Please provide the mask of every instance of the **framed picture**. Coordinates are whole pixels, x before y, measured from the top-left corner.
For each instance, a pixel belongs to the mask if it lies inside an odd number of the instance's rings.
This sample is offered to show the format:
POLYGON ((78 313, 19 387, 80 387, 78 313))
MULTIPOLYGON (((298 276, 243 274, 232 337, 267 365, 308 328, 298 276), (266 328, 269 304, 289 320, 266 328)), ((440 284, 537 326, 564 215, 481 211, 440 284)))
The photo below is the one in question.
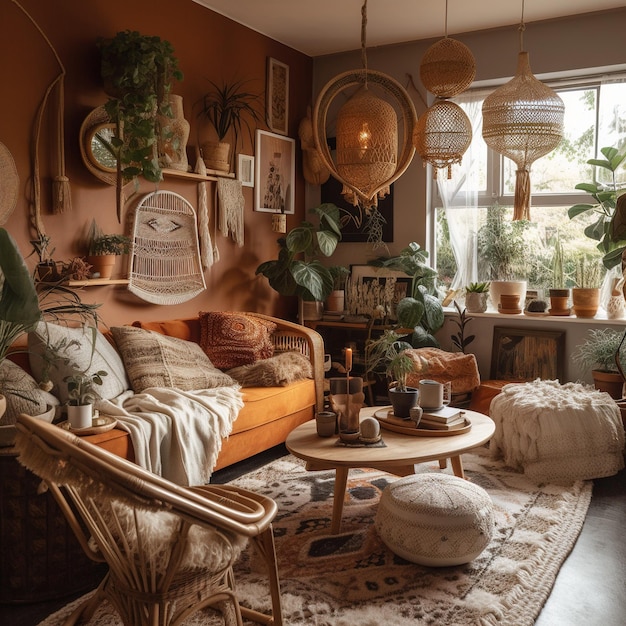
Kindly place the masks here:
POLYGON ((295 140, 263 130, 257 129, 256 134, 255 161, 255 210, 265 212, 293 214, 295 197, 295 140))
POLYGON ((255 158, 252 156, 239 153, 238 158, 237 179, 242 182, 242 186, 249 187, 254 187, 254 168, 255 158))
MULTIPOLYGON (((368 242, 368 233, 364 216, 360 210, 345 200, 341 193, 343 185, 332 176, 321 186, 321 203, 333 203, 342 209, 342 242, 350 243, 357 242, 368 242)), ((393 183, 390 187, 390 193, 383 198, 378 200, 378 210, 384 221, 382 228, 382 242, 393 242, 393 197, 394 187, 393 183)), ((332 137, 328 139, 329 148, 333 154, 333 158, 336 144, 336 139, 332 137)))
POLYGON ((386 317, 393 320, 397 319, 396 312, 397 304, 410 293, 411 278, 404 272, 365 265, 351 265, 350 278, 351 288, 356 292, 347 294, 348 302, 352 298, 357 298, 363 301, 356 303, 351 302, 346 306, 351 313, 376 317, 375 309, 380 306, 384 307, 386 317), (393 290, 391 290, 391 283, 389 279, 393 279, 393 290), (352 311, 356 304, 358 310, 352 311), (360 288, 356 287, 360 282, 360 288))
POLYGON ((491 379, 529 381, 539 378, 546 380, 563 380, 565 333, 561 331, 531 330, 518 328, 494 327, 491 366, 491 379))
POLYGON ((266 107, 267 123, 270 129, 274 132, 285 135, 288 133, 289 81, 289 66, 273 58, 268 56, 266 93, 267 97, 266 107))

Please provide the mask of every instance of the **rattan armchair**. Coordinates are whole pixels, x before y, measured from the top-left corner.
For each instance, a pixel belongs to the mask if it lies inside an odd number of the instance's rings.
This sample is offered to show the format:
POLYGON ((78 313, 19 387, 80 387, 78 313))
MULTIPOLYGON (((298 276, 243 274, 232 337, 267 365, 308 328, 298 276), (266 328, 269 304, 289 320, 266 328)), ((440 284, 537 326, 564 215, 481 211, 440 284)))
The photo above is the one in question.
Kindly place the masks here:
POLYGON ((281 602, 271 521, 277 513, 276 503, 267 497, 229 485, 211 485, 188 488, 175 485, 60 428, 25 415, 18 417, 16 446, 21 463, 44 480, 55 497, 87 555, 95 561, 106 562, 110 569, 93 596, 79 606, 65 622, 65 626, 89 619, 102 601, 107 598, 119 613, 125 626, 155 626, 178 625, 194 612, 205 608, 221 612, 227 625, 242 625, 242 616, 259 623, 282 625, 281 602), (249 538, 267 565, 272 612, 268 615, 240 606, 236 593, 232 566, 249 538))

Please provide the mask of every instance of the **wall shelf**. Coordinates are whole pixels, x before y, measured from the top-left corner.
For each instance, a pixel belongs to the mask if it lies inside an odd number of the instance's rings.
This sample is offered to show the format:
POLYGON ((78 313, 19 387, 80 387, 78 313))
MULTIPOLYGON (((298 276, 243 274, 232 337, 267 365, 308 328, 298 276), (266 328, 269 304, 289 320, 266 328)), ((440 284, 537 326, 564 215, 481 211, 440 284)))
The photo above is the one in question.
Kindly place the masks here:
POLYGON ((105 279, 93 278, 95 279, 77 280, 70 280, 67 282, 67 286, 72 287, 83 287, 98 286, 121 285, 129 285, 129 279, 105 279))
POLYGON ((194 180, 198 182, 207 181, 216 181, 220 178, 228 178, 235 179, 235 173, 231 172, 222 172, 215 170, 207 170, 207 174, 203 175, 192 172, 187 172, 179 170, 167 169, 163 169, 162 172, 164 177, 179 178, 189 180, 194 180))

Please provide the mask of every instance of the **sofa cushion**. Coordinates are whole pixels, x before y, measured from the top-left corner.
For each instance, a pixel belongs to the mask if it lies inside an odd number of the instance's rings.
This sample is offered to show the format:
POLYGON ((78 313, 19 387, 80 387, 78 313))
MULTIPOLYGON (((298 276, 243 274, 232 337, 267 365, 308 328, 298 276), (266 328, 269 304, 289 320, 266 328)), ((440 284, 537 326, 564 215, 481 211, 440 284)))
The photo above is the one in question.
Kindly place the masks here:
POLYGON ((306 378, 312 378, 312 367, 309 359, 299 352, 291 351, 280 354, 229 370, 226 372, 244 387, 256 387, 285 386, 293 382, 306 378))
POLYGON ((276 329, 275 323, 241 313, 229 312, 199 312, 201 331, 200 345, 216 367, 225 370, 249 364, 261 359, 266 359, 273 356, 273 344, 271 340, 271 335, 276 329))
POLYGON ((120 355, 99 330, 93 327, 70 327, 44 322, 40 322, 34 331, 28 334, 28 345, 31 370, 35 379, 41 381, 49 379, 53 384, 52 393, 57 396, 62 403, 66 403, 68 399, 67 385, 63 378, 79 371, 89 375, 104 369, 108 374, 103 379, 103 384, 96 386, 96 391, 102 399, 113 399, 131 387, 120 355))
POLYGON ((40 389, 36 381, 25 370, 6 358, 0 365, 0 391, 6 398, 7 404, 5 413, 0 418, 0 425, 14 424, 19 414, 24 413, 31 415, 39 415, 45 413, 49 407, 55 407, 59 405, 59 400, 52 394, 40 389))
POLYGON ((130 326, 112 327, 111 331, 120 352, 134 391, 140 393, 150 387, 169 387, 187 391, 235 385, 237 383, 231 377, 217 369, 199 346, 195 343, 163 335, 159 333, 130 326))

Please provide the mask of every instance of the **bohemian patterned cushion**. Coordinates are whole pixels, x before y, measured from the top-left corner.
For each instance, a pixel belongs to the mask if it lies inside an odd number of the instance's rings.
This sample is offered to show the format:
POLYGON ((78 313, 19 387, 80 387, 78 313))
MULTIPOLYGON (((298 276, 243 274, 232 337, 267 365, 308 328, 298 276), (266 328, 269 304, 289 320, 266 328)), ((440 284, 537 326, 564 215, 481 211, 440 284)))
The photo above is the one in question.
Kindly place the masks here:
POLYGON ((261 359, 266 359, 273 356, 273 344, 271 338, 272 333, 277 329, 275 323, 241 313, 227 312, 199 312, 201 332, 200 345, 214 365, 220 369, 225 370, 249 364, 261 359))

